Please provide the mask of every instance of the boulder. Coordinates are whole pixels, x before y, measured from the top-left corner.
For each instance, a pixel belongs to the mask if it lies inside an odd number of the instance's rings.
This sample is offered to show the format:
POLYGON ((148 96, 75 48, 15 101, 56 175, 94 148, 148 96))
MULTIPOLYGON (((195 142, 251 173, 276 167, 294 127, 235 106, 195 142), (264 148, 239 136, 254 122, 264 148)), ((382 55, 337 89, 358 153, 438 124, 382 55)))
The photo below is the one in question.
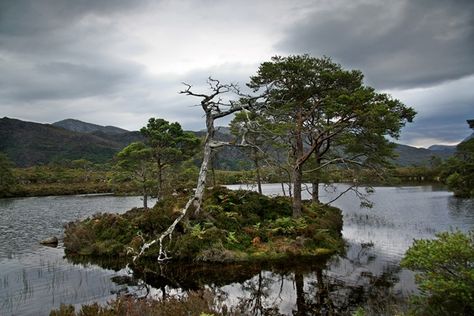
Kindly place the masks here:
POLYGON ((52 246, 54 247, 58 245, 58 238, 54 236, 50 237, 40 241, 40 244, 45 245, 52 246))

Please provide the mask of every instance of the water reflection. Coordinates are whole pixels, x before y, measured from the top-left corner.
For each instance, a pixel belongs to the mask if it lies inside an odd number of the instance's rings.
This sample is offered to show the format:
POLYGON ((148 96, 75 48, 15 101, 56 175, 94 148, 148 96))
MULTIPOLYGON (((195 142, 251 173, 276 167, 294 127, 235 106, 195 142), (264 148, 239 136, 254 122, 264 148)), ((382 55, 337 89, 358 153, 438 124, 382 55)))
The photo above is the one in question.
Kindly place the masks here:
MULTIPOLYGON (((129 293, 139 296, 165 297, 169 295, 182 295, 187 292, 203 289, 210 290, 219 302, 231 309, 254 315, 349 315, 359 306, 364 306, 375 314, 381 315, 388 304, 400 303, 404 298, 398 293, 394 293, 393 287, 399 280, 400 269, 397 265, 385 266, 380 273, 369 271, 365 267, 376 260, 376 255, 371 250, 372 245, 364 245, 357 250, 350 246, 351 253, 331 258, 322 258, 318 260, 301 258, 296 261, 282 261, 224 264, 159 264, 154 261, 147 262, 129 270, 129 274, 111 279, 119 285, 127 285, 128 289, 134 289, 129 293)), ((90 258, 68 257, 67 260, 75 264, 98 265, 108 269, 112 268, 119 271, 125 271, 126 263, 110 260, 95 260, 90 258)))
POLYGON ((448 199, 448 208, 450 212, 450 215, 456 217, 460 221, 465 220, 467 217, 471 222, 474 221, 474 199, 458 198, 451 196, 448 199))

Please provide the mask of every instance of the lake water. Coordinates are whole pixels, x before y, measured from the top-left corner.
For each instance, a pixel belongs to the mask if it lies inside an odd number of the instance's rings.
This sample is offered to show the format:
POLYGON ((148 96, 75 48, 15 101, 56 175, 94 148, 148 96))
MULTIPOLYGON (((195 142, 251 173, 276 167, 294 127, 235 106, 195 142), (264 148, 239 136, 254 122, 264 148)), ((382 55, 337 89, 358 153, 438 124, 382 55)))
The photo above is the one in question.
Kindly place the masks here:
MULTIPOLYGON (((149 275, 135 271, 134 275, 119 262, 80 262, 65 258, 63 247, 53 248, 39 245, 37 241, 52 235, 62 236, 64 224, 72 220, 84 218, 98 212, 122 212, 142 204, 140 197, 87 196, 43 197, 0 200, 0 315, 48 315, 50 310, 64 303, 78 306, 95 301, 104 302, 126 292, 140 295, 148 291, 153 295, 179 294, 191 289, 205 288, 218 294, 225 304, 233 306, 245 305, 251 308, 256 315, 272 309, 282 314, 305 314, 324 315, 349 313, 359 306, 370 306, 375 309, 377 304, 397 302, 415 290, 412 272, 401 269, 398 264, 404 253, 414 239, 432 238, 436 232, 457 229, 467 231, 474 228, 474 199, 457 199, 444 189, 431 186, 401 186, 397 187, 377 187, 369 199, 375 204, 371 209, 360 208, 358 197, 350 192, 332 203, 343 210, 344 218, 343 235, 348 244, 346 254, 325 260, 302 262, 237 265, 189 266, 176 268, 171 265, 153 266, 159 274, 149 275)), ((346 189, 347 185, 339 184, 333 187, 321 188, 321 201, 329 201, 346 189)), ((267 184, 263 186, 265 194, 281 194, 280 185, 267 184)), ((234 190, 239 186, 228 186, 234 190)))

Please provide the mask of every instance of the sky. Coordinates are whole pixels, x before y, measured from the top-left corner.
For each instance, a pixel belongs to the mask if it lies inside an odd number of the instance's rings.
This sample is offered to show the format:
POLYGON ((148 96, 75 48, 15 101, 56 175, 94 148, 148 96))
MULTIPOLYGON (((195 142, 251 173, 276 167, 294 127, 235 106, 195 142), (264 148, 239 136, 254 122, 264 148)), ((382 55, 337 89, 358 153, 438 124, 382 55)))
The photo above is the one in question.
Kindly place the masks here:
POLYGON ((352 1, 328 0, 241 0, 237 1, 215 0, 73 0, 0 0, 0 116, 49 124, 69 117, 101 125, 112 125, 135 131, 143 126, 151 116, 179 122, 186 130, 204 129, 203 111, 197 105, 198 99, 179 94, 184 82, 191 84, 196 92, 205 92, 205 81, 209 76, 244 87, 261 63, 276 55, 308 54, 315 57, 328 56, 348 69, 359 69, 365 74, 365 83, 400 100, 418 112, 414 122, 405 127, 398 142, 419 147, 427 147, 433 144, 456 144, 472 133, 465 120, 474 118, 474 0, 401 0, 397 1, 369 0, 352 1))

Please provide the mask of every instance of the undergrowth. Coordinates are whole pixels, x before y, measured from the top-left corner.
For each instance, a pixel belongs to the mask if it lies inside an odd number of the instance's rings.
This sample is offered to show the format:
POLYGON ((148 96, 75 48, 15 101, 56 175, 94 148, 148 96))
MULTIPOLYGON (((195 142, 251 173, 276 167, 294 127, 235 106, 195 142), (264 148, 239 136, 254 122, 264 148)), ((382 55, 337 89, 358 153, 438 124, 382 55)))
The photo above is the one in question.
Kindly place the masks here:
MULTIPOLYGON (((329 253, 342 248, 341 232, 342 226, 342 215, 338 208, 313 204, 305 204, 302 218, 295 219, 291 217, 291 199, 284 197, 269 197, 250 191, 233 191, 222 187, 218 187, 206 192, 202 210, 198 217, 186 219, 178 225, 168 248, 174 259, 196 261, 224 262, 259 259, 277 259, 292 256, 310 256, 329 253)), ((64 244, 68 254, 100 256, 129 256, 145 242, 155 238, 171 224, 186 201, 186 197, 175 197, 160 202, 151 209, 133 209, 124 214, 99 214, 81 221, 71 222, 66 226, 64 244)), ((156 256, 158 249, 152 246, 145 254, 150 257, 156 256)))

